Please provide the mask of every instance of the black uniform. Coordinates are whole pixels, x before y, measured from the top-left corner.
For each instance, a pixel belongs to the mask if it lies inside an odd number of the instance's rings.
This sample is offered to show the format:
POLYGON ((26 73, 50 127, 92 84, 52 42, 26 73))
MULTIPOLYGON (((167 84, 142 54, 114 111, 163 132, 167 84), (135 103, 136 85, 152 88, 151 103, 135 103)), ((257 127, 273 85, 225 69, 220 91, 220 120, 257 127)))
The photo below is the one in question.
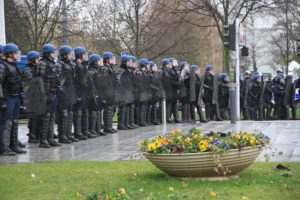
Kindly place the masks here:
POLYGON ((176 123, 180 123, 178 115, 178 102, 181 97, 179 93, 179 88, 180 90, 181 83, 179 79, 179 75, 175 67, 172 67, 170 70, 170 77, 173 94, 173 98, 170 103, 171 103, 170 117, 170 119, 173 113, 174 121, 176 123))
POLYGON ((135 90, 134 85, 134 77, 133 70, 129 68, 126 64, 121 64, 118 73, 118 78, 120 82, 120 90, 122 102, 119 106, 118 117, 118 129, 121 130, 125 130, 137 128, 137 126, 134 122, 134 116, 132 111, 135 98, 135 93, 134 95, 135 90))
POLYGON ((146 85, 148 81, 148 76, 145 71, 139 70, 138 69, 135 73, 135 80, 136 96, 137 104, 136 113, 138 125, 142 127, 147 126, 147 106, 149 98, 149 93, 148 86, 146 86, 146 85))
POLYGON ((161 124, 161 118, 160 113, 161 115, 160 108, 160 102, 163 98, 165 96, 162 83, 161 80, 161 74, 162 73, 158 72, 151 71, 150 75, 151 81, 150 85, 152 93, 152 97, 153 97, 150 103, 152 109, 151 114, 151 120, 152 124, 157 125, 161 124))
POLYGON ((0 64, 0 107, 1 111, 0 122, 0 135, 1 141, 0 148, 0 153, 4 155, 13 155, 16 153, 26 153, 26 151, 20 148, 18 144, 18 124, 20 108, 20 97, 23 92, 21 74, 15 62, 10 62, 6 61, 0 64))
POLYGON ((219 82, 219 87, 218 92, 219 92, 218 96, 218 100, 220 109, 220 114, 222 119, 224 119, 228 118, 228 114, 229 100, 229 82, 223 79, 220 79, 219 82))
POLYGON ((266 120, 270 120, 271 118, 271 113, 274 106, 272 100, 272 94, 273 96, 272 87, 272 82, 273 81, 270 80, 266 81, 264 94, 263 99, 264 103, 263 108, 263 118, 266 120))
POLYGON ((170 73, 170 69, 163 67, 160 72, 161 73, 161 77, 162 83, 164 90, 166 101, 166 112, 167 122, 172 123, 174 122, 171 119, 171 110, 173 103, 174 99, 174 95, 172 85, 171 83, 172 81, 170 73))
POLYGON ((41 76, 41 72, 40 68, 37 64, 33 63, 27 63, 23 72, 22 77, 24 81, 24 90, 26 98, 25 97, 24 102, 25 112, 27 112, 31 115, 29 119, 28 128, 29 128, 28 141, 30 143, 38 143, 40 138, 41 130, 41 126, 42 122, 41 117, 46 111, 46 101, 47 99, 44 86, 43 80, 41 76))
POLYGON ((285 83, 283 74, 280 74, 274 78, 273 81, 273 90, 275 102, 275 108, 277 117, 277 120, 283 119, 284 116, 283 113, 284 110, 283 103, 285 88, 285 83))
POLYGON ((191 117, 192 121, 195 120, 195 113, 194 111, 196 107, 197 113, 198 113, 200 122, 206 122, 205 118, 204 118, 201 105, 201 101, 203 88, 203 81, 204 79, 200 77, 200 75, 196 73, 195 75, 196 91, 196 97, 195 101, 191 101, 191 117))
POLYGON ((259 106, 260 105, 259 102, 261 94, 261 84, 262 83, 258 82, 258 77, 257 79, 253 79, 253 81, 249 84, 251 84, 249 92, 250 104, 250 118, 253 120, 262 120, 262 115, 261 110, 259 106))
POLYGON ((49 145, 54 146, 61 146, 54 139, 54 129, 55 119, 57 100, 56 95, 57 89, 63 90, 59 80, 60 73, 62 68, 58 65, 56 65, 55 61, 47 56, 43 56, 38 65, 41 71, 41 75, 43 78, 46 94, 47 95, 46 112, 43 116, 41 120, 42 120, 42 126, 40 142, 40 147, 49 147, 49 145))
POLYGON ((67 143, 76 142, 79 140, 75 138, 74 137, 72 132, 73 116, 73 106, 76 102, 76 95, 74 85, 75 69, 75 65, 73 62, 66 60, 62 59, 59 63, 61 67, 60 81, 62 85, 63 89, 63 90, 58 91, 57 95, 58 97, 58 128, 59 142, 62 143, 67 143))
POLYGON ((204 77, 204 96, 202 97, 205 104, 205 109, 207 120, 213 120, 215 119, 219 121, 223 120, 220 115, 220 112, 218 102, 218 79, 217 75, 213 75, 208 73, 206 73, 204 77))
POLYGON ((284 112, 284 119, 286 120, 290 119, 289 109, 291 108, 292 114, 292 119, 295 120, 296 120, 296 107, 295 98, 296 86, 297 82, 295 80, 293 83, 293 77, 289 75, 287 75, 285 81, 285 91, 283 99, 284 112))
POLYGON ((114 106, 119 104, 120 102, 120 96, 119 83, 116 75, 111 65, 107 63, 104 63, 104 67, 103 65, 99 70, 99 74, 98 72, 94 78, 94 83, 99 97, 101 102, 103 102, 104 111, 103 115, 104 121, 104 132, 107 133, 113 133, 117 132, 113 127, 113 110, 114 106))
POLYGON ((99 73, 98 68, 100 68, 94 64, 96 63, 90 63, 88 67, 88 75, 86 78, 87 86, 86 90, 88 106, 89 118, 89 129, 90 135, 94 136, 92 135, 102 136, 106 135, 102 130, 102 103, 98 97, 98 96, 95 85, 94 84, 94 77, 99 73))
POLYGON ((250 101, 249 92, 251 85, 251 81, 250 76, 249 78, 245 78, 242 82, 241 80, 240 93, 241 106, 240 106, 245 120, 247 120, 251 117, 249 115, 249 111, 250 101))

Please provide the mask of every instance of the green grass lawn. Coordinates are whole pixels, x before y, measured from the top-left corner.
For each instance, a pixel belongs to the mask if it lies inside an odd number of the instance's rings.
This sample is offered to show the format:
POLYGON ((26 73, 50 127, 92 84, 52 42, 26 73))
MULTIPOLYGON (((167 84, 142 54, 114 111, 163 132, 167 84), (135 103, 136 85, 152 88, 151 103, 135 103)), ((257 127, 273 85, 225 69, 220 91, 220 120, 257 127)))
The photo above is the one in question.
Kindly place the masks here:
POLYGON ((58 162, 35 164, 21 164, 0 166, 0 199, 3 200, 55 200, 85 199, 90 195, 97 193, 102 194, 113 193, 117 193, 120 188, 124 188, 130 199, 137 200, 146 200, 155 199, 159 200, 172 199, 182 199, 199 200, 203 199, 254 200, 273 200, 277 199, 292 200, 299 199, 300 193, 300 163, 285 163, 291 170, 289 173, 275 170, 277 163, 256 163, 242 173, 239 179, 217 182, 211 182, 192 179, 170 178, 154 167, 150 162, 143 161, 98 162, 92 161, 76 162, 58 162), (214 192, 216 196, 211 195, 210 192, 214 192))

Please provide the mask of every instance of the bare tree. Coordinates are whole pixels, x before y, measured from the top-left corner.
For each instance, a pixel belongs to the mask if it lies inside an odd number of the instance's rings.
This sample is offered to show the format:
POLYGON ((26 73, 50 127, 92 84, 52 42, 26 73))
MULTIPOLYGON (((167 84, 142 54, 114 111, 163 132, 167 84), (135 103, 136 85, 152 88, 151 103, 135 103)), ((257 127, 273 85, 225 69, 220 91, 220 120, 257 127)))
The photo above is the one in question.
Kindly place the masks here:
MULTIPOLYGON (((11 39, 14 40, 14 35, 22 34, 19 37, 25 38, 25 44, 20 45, 23 50, 25 46, 27 48, 24 50, 39 50, 42 45, 51 41, 59 39, 63 36, 60 34, 62 31, 62 0, 13 0, 9 2, 11 6, 10 9, 14 16, 11 16, 22 20, 22 27, 27 30, 20 32, 15 28, 12 33, 8 33, 8 36, 11 36, 11 39)), ((68 5, 66 9, 71 12, 75 4, 75 0, 70 0, 72 1, 68 1, 68 5)), ((17 19, 13 24, 7 24, 10 26, 18 27, 17 19)), ((71 35, 73 34, 70 32, 68 33, 71 35)))
MULTIPOLYGON (((97 28, 93 33, 94 37, 99 39, 104 38, 119 56, 122 50, 126 50, 130 53, 140 58, 144 56, 153 59, 160 58, 167 55, 174 54, 180 55, 186 53, 187 49, 179 49, 176 47, 186 42, 192 38, 190 31, 184 22, 186 15, 179 16, 173 13, 171 13, 161 4, 162 0, 114 0, 105 4, 102 3, 95 6, 94 3, 90 8, 91 19, 92 19, 91 27, 97 28)), ((190 49, 187 51, 191 51, 194 49, 190 49)))
MULTIPOLYGON (((200 16, 209 16, 212 20, 207 24, 199 23, 195 20, 188 22, 198 27, 209 27, 214 26, 217 28, 221 41, 224 41, 223 32, 223 25, 227 24, 232 23, 235 18, 240 17, 242 22, 247 18, 250 13, 254 13, 262 10, 263 9, 272 7, 277 0, 178 0, 181 6, 176 8, 170 7, 170 9, 174 9, 174 12, 181 13, 194 13, 200 16)), ((229 49, 225 47, 224 52, 224 71, 229 72, 230 70, 230 58, 229 49)))

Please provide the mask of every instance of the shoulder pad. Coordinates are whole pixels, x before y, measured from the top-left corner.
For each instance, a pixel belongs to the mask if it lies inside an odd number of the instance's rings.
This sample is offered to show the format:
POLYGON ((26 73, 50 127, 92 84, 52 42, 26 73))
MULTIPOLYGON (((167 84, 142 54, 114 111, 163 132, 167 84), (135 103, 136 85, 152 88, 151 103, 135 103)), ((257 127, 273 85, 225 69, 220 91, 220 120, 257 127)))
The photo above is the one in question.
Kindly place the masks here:
POLYGON ((139 78, 140 77, 144 75, 143 74, 141 71, 137 71, 136 74, 139 78))
POLYGON ((46 62, 42 60, 40 60, 38 65, 41 66, 46 66, 46 62))

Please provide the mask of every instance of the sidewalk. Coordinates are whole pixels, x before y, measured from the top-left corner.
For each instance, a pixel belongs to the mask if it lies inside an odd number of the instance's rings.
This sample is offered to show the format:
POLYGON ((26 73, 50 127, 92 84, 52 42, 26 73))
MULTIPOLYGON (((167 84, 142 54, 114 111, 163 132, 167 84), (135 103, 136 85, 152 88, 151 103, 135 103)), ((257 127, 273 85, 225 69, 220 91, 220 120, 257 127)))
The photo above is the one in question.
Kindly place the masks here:
MULTIPOLYGON (((103 161, 126 160, 132 159, 132 155, 136 153, 138 140, 155 136, 161 134, 163 127, 161 126, 152 126, 128 131, 120 131, 114 135, 110 134, 106 136, 70 144, 64 144, 60 147, 55 147, 47 149, 38 148, 38 144, 31 144, 27 145, 27 154, 10 157, 6 157, 0 156, 0 164, 13 163, 62 161, 79 160, 94 160, 103 161)), ((203 131, 212 130, 220 130, 224 131, 229 130, 238 131, 242 130, 247 131, 261 131, 265 134, 271 137, 271 141, 273 145, 272 149, 265 149, 259 157, 257 161, 267 161, 265 160, 280 162, 300 162, 300 121, 267 121, 263 122, 251 121, 242 121, 232 126, 229 121, 224 122, 211 122, 204 124, 167 124, 167 130, 180 129, 187 130, 195 126, 200 127, 203 131)), ((26 125, 21 125, 19 130, 20 132, 20 140, 27 143, 27 135, 28 130, 26 125)))

